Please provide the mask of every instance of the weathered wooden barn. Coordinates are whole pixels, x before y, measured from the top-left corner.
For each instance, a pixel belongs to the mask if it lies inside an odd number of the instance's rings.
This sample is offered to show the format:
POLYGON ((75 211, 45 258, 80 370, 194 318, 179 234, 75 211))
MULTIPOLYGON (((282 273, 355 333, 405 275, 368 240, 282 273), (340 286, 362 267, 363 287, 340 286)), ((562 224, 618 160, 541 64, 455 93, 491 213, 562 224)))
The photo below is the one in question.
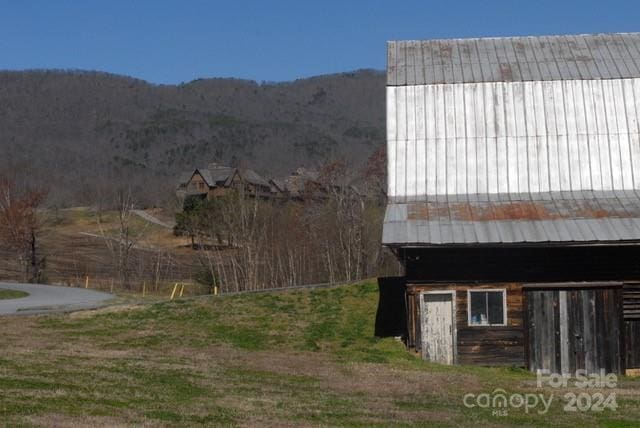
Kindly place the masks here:
POLYGON ((447 364, 506 364, 573 374, 578 369, 623 373, 640 365, 640 34, 590 35, 389 42, 388 47, 387 102, 388 205, 384 223, 383 244, 391 248, 405 266, 406 342, 426 359, 447 364))

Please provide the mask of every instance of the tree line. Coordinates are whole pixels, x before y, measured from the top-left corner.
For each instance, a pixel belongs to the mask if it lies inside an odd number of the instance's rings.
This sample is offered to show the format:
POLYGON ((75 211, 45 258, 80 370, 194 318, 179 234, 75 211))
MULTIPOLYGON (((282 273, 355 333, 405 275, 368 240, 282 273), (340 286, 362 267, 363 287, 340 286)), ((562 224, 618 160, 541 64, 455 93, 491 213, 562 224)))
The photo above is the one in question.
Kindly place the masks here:
MULTIPOLYGON (((374 153, 362 167, 354 167, 343 161, 328 162, 320 169, 317 177, 305 183, 301 194, 291 198, 262 198, 242 188, 227 191, 224 195, 206 199, 187 197, 177 215, 174 234, 190 236, 192 249, 191 255, 177 254, 167 248, 151 248, 144 243, 148 230, 134 214, 134 209, 140 208, 138 196, 132 188, 123 186, 96 192, 96 202, 93 210, 98 231, 92 237, 76 236, 73 244, 62 243, 70 248, 51 250, 56 267, 48 269, 42 237, 45 223, 55 227, 55 208, 42 206, 48 192, 15 183, 7 178, 0 178, 0 260, 4 265, 9 259, 20 271, 11 278, 29 282, 48 282, 47 271, 55 282, 79 283, 87 276, 109 282, 112 288, 134 290, 146 283, 152 291, 171 281, 191 280, 201 284, 209 291, 231 292, 312 284, 354 281, 374 276, 397 273, 398 266, 394 258, 380 243, 386 200, 385 190, 386 162, 383 147, 374 153), (59 262, 62 253, 90 254, 86 261, 59 262), (90 240, 94 243, 83 249, 80 239, 90 240)), ((55 245, 57 240, 51 238, 46 245, 55 245)))
POLYGON ((18 186, 14 181, 6 177, 0 177, 0 252, 4 253, 6 258, 12 259, 18 264, 22 280, 26 282, 42 282, 46 281, 44 270, 46 260, 40 249, 40 233, 43 222, 43 217, 37 213, 46 196, 46 192, 42 190, 36 190, 18 186))
POLYGON ((189 197, 185 199, 184 210, 177 215, 175 233, 190 236, 193 247, 197 249, 202 269, 199 280, 229 292, 316 283, 333 283, 358 280, 397 269, 395 261, 380 245, 381 231, 386 201, 383 182, 385 171, 383 153, 379 151, 372 155, 365 167, 357 170, 340 161, 328 163, 321 169, 318 179, 306 183, 301 198, 285 200, 262 199, 243 189, 230 190, 222 196, 211 198, 189 197))

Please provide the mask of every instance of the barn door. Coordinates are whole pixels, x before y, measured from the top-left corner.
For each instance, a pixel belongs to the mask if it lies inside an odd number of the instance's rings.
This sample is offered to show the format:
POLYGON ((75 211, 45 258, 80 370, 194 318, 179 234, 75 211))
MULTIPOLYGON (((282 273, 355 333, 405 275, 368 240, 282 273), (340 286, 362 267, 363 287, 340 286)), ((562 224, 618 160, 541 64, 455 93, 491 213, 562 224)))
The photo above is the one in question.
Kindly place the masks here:
POLYGON ((421 294, 421 336, 422 354, 423 358, 433 362, 444 364, 454 364, 454 301, 452 292, 429 292, 421 294))
POLYGON ((533 371, 544 369, 557 373, 575 375, 577 370, 585 370, 589 373, 597 373, 601 369, 609 373, 621 373, 622 363, 619 300, 621 290, 613 288, 591 288, 589 289, 555 290, 543 290, 527 291, 527 321, 529 368, 533 371))

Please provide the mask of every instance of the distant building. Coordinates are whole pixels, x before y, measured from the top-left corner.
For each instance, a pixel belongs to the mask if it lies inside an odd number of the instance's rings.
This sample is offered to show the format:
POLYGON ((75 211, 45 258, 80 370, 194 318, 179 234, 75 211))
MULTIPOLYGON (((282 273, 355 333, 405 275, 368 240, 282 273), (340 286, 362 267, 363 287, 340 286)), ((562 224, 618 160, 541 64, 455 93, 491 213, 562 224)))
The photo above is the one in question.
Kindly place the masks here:
POLYGON ((269 181, 256 172, 250 169, 245 169, 223 166, 216 163, 212 163, 205 167, 182 173, 179 179, 178 187, 176 192, 178 197, 182 198, 196 195, 206 198, 211 198, 224 195, 229 189, 241 190, 251 195, 263 198, 271 198, 277 195, 276 189, 271 185, 269 181))
MULTIPOLYGON (((206 167, 184 172, 180 175, 176 193, 178 197, 183 199, 188 196, 198 195, 202 197, 210 198, 223 195, 230 189, 242 190, 252 195, 267 199, 275 198, 282 199, 300 200, 316 198, 326 198, 329 190, 346 189, 347 185, 341 186, 336 184, 328 185, 322 182, 320 175, 316 170, 300 167, 283 179, 265 178, 256 172, 250 169, 235 168, 212 163, 206 167)), ((348 186, 350 190, 354 186, 348 186)))
POLYGON ((294 199, 303 199, 311 193, 315 193, 316 189, 320 188, 319 177, 319 173, 314 170, 307 169, 303 167, 298 167, 291 175, 284 179, 284 186, 287 196, 294 199))

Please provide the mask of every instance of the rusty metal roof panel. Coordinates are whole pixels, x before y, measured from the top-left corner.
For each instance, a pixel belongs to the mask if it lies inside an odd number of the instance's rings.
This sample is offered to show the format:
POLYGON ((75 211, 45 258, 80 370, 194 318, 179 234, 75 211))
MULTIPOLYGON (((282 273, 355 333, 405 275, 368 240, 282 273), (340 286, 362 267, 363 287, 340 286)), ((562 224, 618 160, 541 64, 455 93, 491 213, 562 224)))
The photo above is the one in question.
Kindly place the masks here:
POLYGON ((449 245, 472 244, 559 243, 640 241, 640 195, 634 192, 592 192, 531 194, 493 195, 489 203, 480 195, 476 198, 451 198, 447 201, 401 203, 389 204, 385 218, 383 238, 383 243, 389 245, 449 245))
POLYGON ((422 84, 437 84, 524 81, 607 79, 640 77, 640 33, 625 33, 621 34, 604 34, 522 37, 486 38, 388 42, 387 84, 391 86, 422 84))

